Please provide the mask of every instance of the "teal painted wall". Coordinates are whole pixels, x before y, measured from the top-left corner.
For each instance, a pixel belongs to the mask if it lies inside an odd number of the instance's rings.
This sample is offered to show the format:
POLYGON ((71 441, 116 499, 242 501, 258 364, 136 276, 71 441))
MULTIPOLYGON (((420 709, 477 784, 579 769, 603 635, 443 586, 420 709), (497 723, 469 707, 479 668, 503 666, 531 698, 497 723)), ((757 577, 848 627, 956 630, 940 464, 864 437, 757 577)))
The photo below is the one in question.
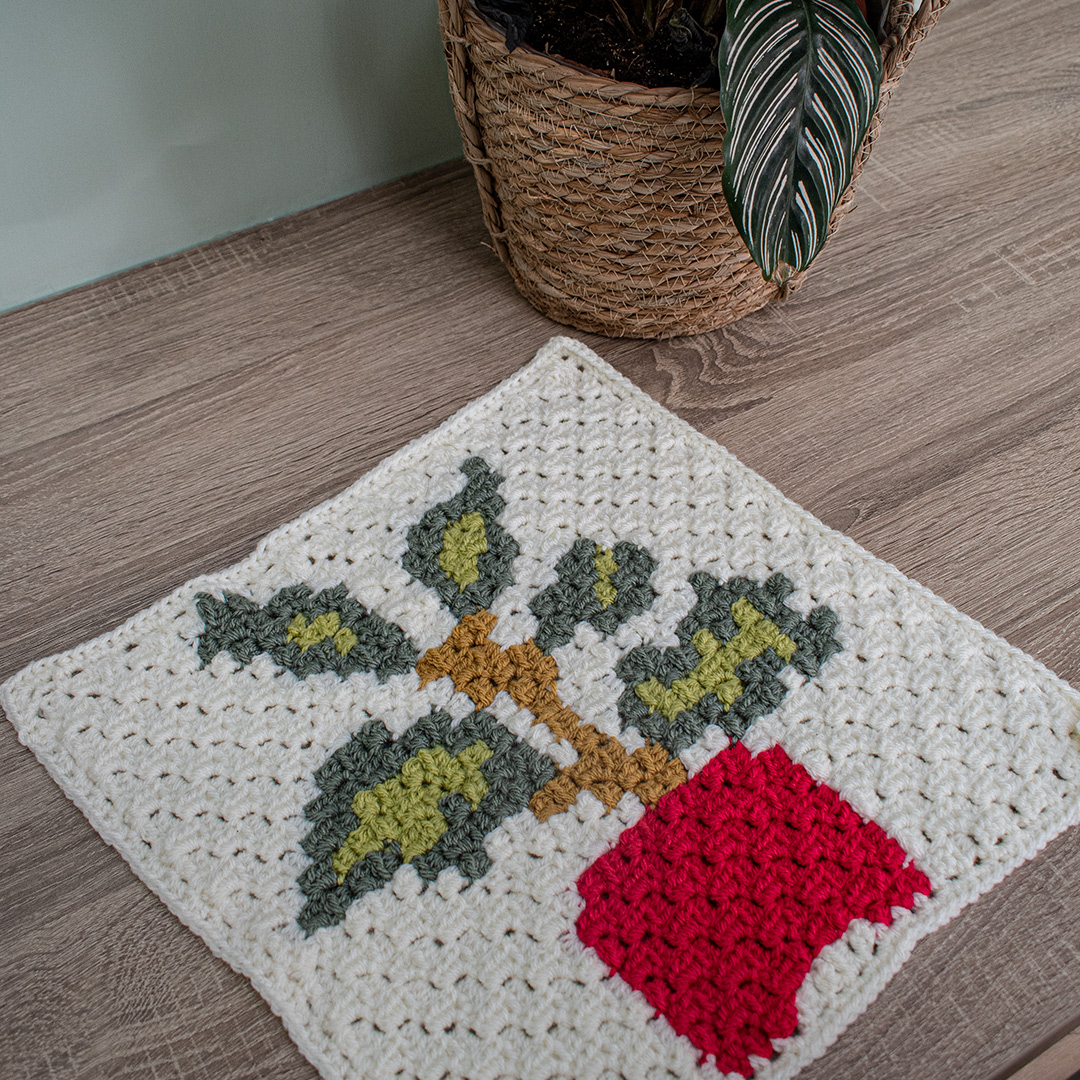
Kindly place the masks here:
POLYGON ((0 311, 239 229, 300 210, 458 156, 462 152, 449 101, 433 0, 0 0, 0 311))

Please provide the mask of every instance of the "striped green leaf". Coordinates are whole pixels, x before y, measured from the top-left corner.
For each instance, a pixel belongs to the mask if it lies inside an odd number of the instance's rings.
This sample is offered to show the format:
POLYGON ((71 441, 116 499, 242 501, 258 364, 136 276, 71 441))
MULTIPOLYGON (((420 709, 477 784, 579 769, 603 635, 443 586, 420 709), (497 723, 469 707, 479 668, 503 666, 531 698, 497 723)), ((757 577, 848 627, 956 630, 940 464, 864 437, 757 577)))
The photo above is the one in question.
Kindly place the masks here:
POLYGON ((800 271, 810 264, 826 242, 831 215, 851 180, 855 158, 877 105, 882 75, 880 48, 853 0, 728 0, 726 28, 719 49, 722 106, 727 127, 724 145, 723 190, 736 225, 765 278, 770 279, 782 262, 800 271))

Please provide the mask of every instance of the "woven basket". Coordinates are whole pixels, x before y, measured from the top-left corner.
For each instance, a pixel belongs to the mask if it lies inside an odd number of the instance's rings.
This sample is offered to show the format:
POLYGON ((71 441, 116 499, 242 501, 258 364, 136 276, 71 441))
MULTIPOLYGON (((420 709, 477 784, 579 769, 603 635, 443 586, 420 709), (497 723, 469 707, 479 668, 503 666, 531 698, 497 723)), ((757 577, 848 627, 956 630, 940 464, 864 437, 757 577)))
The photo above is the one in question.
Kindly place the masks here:
MULTIPOLYGON (((650 89, 579 70, 523 45, 509 54, 502 37, 482 20, 468 0, 438 0, 453 102, 467 158, 474 167, 485 220, 496 251, 522 294, 547 316, 580 329, 618 337, 660 338, 704 332, 726 324, 797 288, 804 275, 795 273, 781 283, 764 281, 732 222, 721 189, 723 121, 717 92, 676 88, 650 89)), ((891 93, 918 41, 928 32, 949 0, 925 0, 914 15, 911 0, 893 0, 883 49, 884 75, 880 103, 855 165, 857 179, 878 132, 891 93)), ((832 230, 851 205, 850 187, 833 217, 832 230)))

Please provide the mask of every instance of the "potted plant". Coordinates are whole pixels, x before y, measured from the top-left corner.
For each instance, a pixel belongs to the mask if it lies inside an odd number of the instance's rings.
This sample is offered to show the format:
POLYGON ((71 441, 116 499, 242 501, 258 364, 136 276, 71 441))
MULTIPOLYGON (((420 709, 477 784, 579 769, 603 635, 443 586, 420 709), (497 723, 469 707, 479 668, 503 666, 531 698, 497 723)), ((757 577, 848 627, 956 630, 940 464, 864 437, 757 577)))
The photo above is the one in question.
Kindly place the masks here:
POLYGON ((665 337, 714 329, 794 289, 851 202, 851 189, 870 150, 892 89, 916 46, 949 0, 495 0, 438 0, 452 94, 468 160, 473 164, 491 240, 519 289, 535 306, 560 322, 612 336, 665 337), (635 51, 676 58, 674 68, 649 71, 622 60, 635 51), (601 23, 617 63, 598 65, 595 28, 601 23), (685 85, 645 85, 646 79, 662 82, 678 69, 685 85), (561 37, 550 27, 560 22, 569 27, 561 37))

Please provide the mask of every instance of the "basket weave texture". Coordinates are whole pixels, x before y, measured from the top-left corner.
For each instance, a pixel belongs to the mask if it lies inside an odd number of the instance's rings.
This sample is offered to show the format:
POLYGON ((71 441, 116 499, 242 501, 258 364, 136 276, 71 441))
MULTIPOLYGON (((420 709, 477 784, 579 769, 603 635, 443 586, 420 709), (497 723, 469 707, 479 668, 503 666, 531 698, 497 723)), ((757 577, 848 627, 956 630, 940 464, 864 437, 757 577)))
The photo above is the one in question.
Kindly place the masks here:
MULTIPOLYGON (((502 37, 485 23, 468 0, 438 0, 452 97, 467 158, 474 167, 484 216, 496 253, 508 268, 519 291, 537 308, 560 323, 615 337, 660 338, 704 332, 726 324, 797 288, 805 274, 793 273, 782 282, 765 282, 732 221, 721 189, 723 121, 718 92, 678 88, 653 89, 608 79, 522 46, 508 54, 502 37)), ((918 41, 928 32, 949 0, 925 0, 916 14, 910 0, 894 0, 888 19, 881 102, 856 162, 853 182, 833 216, 832 230, 850 207, 853 188, 878 133, 891 94, 918 41)))

